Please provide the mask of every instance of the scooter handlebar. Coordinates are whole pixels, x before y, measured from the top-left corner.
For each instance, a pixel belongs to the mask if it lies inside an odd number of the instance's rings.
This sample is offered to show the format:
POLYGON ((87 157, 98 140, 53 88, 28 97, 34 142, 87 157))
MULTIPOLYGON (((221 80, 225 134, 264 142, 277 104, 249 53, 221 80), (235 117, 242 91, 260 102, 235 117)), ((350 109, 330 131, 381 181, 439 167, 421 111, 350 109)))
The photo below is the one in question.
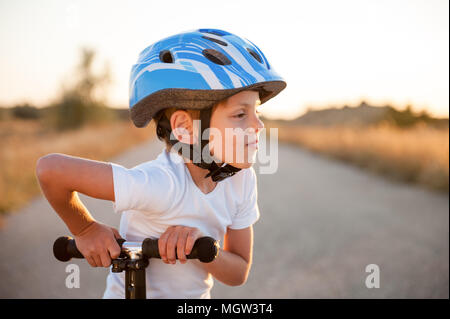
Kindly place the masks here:
MULTIPOLYGON (((217 241, 210 237, 201 237, 195 242, 190 254, 185 257, 188 259, 198 259, 202 262, 207 263, 211 262, 217 257, 219 250, 219 245, 217 241)), ((142 244, 142 253, 149 258, 161 258, 158 247, 158 239, 154 239, 146 238, 142 244)), ((178 258, 176 253, 175 255, 177 259, 178 258)))
MULTIPOLYGON (((197 239, 190 254, 185 257, 188 259, 198 259, 202 262, 207 263, 211 262, 218 256, 219 250, 219 245, 217 241, 210 237, 202 237, 197 239)), ((74 239, 68 236, 62 236, 55 241, 53 247, 53 252, 56 259, 63 262, 68 261, 73 258, 84 258, 80 251, 78 250, 74 239)), ((158 247, 158 239, 147 238, 142 241, 142 254, 147 258, 161 258, 158 247)), ((122 245, 127 241, 124 239, 117 239, 117 242, 122 250, 122 245)))

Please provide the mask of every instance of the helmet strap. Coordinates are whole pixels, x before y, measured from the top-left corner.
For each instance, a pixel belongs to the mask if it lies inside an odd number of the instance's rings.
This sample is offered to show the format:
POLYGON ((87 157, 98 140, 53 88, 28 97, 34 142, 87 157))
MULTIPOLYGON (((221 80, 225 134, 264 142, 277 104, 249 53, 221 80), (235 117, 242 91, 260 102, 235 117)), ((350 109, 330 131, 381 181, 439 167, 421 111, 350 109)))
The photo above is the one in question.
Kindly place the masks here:
MULTIPOLYGON (((198 145, 201 145, 200 150, 192 144, 188 144, 177 141, 179 140, 168 138, 172 146, 180 142, 181 145, 178 151, 181 156, 182 149, 189 148, 190 150, 189 154, 193 164, 201 168, 209 170, 209 173, 204 178, 208 178, 210 175, 213 181, 221 181, 228 177, 232 176, 242 169, 225 163, 220 166, 216 163, 210 154, 209 145, 209 131, 206 139, 202 139, 204 131, 209 128, 212 111, 212 107, 200 110, 200 125, 198 137, 198 145)), ((172 132, 170 122, 164 114, 162 119, 159 123, 157 130, 165 130, 166 136, 170 137, 172 132)))

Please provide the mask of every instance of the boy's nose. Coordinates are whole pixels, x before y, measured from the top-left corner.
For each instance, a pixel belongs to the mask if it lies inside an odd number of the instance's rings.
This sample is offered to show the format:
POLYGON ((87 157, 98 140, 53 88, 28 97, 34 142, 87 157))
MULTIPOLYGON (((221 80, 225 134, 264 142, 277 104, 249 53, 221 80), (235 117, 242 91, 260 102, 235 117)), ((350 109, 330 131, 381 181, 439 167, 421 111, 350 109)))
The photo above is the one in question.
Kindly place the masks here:
POLYGON ((252 127, 254 128, 256 133, 258 133, 264 128, 264 124, 261 120, 256 114, 254 117, 254 119, 255 119, 253 124, 252 127))

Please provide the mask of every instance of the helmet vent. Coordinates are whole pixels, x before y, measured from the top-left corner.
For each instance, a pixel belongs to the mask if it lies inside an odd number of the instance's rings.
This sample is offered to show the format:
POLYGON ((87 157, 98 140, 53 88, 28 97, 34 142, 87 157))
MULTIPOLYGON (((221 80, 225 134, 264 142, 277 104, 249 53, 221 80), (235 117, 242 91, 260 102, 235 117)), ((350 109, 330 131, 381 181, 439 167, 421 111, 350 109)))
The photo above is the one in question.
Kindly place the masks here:
POLYGON ((213 49, 204 49, 202 52, 205 57, 214 63, 221 65, 227 65, 231 64, 231 61, 223 54, 213 49))
POLYGON ((172 54, 169 50, 164 50, 160 52, 159 57, 162 62, 167 63, 174 63, 174 60, 172 54))
POLYGON ((262 60, 260 56, 253 50, 249 48, 246 48, 249 53, 260 63, 262 63, 262 60))
POLYGON ((206 36, 202 36, 202 38, 212 41, 219 44, 223 46, 227 46, 228 44, 226 42, 213 38, 206 36))

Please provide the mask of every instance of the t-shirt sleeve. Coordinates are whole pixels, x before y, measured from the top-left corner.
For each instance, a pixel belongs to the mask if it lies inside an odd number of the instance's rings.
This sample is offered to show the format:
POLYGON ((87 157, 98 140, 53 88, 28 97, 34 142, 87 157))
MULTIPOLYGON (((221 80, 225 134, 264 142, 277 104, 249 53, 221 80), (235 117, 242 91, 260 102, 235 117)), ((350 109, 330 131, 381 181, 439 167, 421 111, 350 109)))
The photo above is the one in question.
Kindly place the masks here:
POLYGON ((116 213, 120 213, 127 210, 138 210, 148 212, 163 212, 169 209, 172 201, 170 200, 175 194, 175 188, 174 177, 169 171, 157 166, 148 166, 144 168, 133 168, 129 169, 114 163, 110 163, 112 167, 115 200, 113 203, 113 208, 116 213))
POLYGON ((234 229, 241 229, 246 228, 252 225, 260 218, 260 214, 258 205, 257 201, 258 197, 257 186, 257 180, 256 173, 252 167, 248 169, 249 171, 245 183, 245 196, 242 204, 238 205, 238 210, 229 228, 234 229))

